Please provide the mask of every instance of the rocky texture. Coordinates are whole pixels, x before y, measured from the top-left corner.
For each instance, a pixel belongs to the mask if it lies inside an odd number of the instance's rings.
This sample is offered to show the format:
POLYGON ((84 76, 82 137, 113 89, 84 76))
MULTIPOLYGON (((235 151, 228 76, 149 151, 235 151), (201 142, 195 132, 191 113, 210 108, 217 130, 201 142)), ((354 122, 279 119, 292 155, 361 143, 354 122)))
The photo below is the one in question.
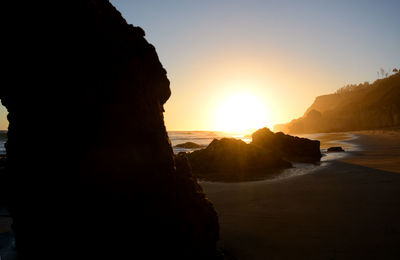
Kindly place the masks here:
POLYGON ((258 130, 252 134, 252 140, 251 144, 255 145, 273 153, 287 160, 295 162, 315 162, 319 161, 321 157, 320 146, 320 142, 316 140, 312 140, 304 138, 297 137, 284 134, 282 132, 274 133, 267 128, 263 128, 258 130))
POLYGON ((290 163, 282 159, 274 152, 263 149, 252 144, 248 144, 243 141, 232 138, 223 138, 220 140, 215 139, 204 149, 195 151, 189 154, 190 163, 193 169, 194 174, 201 179, 217 181, 241 181, 252 180, 264 177, 269 174, 274 173, 278 170, 291 167, 290 163))
POLYGON ((334 147, 329 147, 327 150, 327 152, 344 152, 344 149, 342 147, 338 146, 334 147))
POLYGON ((169 81, 153 46, 146 42, 143 29, 127 24, 120 14, 107 0, 81 0, 80 1, 54 2, 47 6, 47 2, 8 3, 7 10, 19 10, 12 26, 5 33, 5 43, 11 56, 7 58, 6 84, 1 84, 0 99, 8 110, 9 124, 6 175, 1 183, 8 194, 7 202, 14 221, 14 229, 19 259, 145 259, 167 258, 172 259, 212 259, 215 255, 216 243, 218 239, 218 222, 215 210, 183 164, 174 162, 173 153, 163 122, 163 105, 170 96, 169 81))
POLYGON ((190 149, 193 149, 205 147, 202 145, 200 145, 196 143, 192 142, 186 142, 184 143, 183 143, 175 145, 175 147, 190 149))
POLYGON ((314 163, 319 161, 321 157, 320 146, 319 141, 296 137, 279 133, 273 133, 267 128, 262 128, 252 134, 252 141, 249 145, 243 141, 232 138, 223 138, 220 140, 215 139, 204 149, 198 150, 188 154, 189 160, 195 175, 201 179, 215 181, 245 181, 264 178, 277 173, 283 169, 292 167, 291 162, 297 162, 314 163))
POLYGON ((278 125, 274 127, 274 131, 283 131, 287 133, 304 133, 327 132, 332 132, 373 129, 400 126, 400 73, 395 71, 395 74, 387 78, 377 80, 371 84, 367 82, 359 85, 350 85, 340 89, 336 93, 317 97, 314 102, 307 110, 301 118, 295 119, 286 124, 278 125))

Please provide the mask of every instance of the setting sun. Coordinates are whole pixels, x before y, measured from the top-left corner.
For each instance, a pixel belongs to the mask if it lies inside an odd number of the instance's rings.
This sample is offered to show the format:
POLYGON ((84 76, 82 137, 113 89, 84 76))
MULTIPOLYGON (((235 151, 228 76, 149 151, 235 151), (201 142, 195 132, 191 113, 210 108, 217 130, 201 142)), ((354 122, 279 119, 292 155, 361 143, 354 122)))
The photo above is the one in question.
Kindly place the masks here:
POLYGON ((234 132, 243 132, 267 126, 269 126, 270 122, 268 122, 269 118, 267 109, 263 102, 254 95, 247 93, 235 93, 225 98, 217 109, 216 114, 216 129, 221 131, 234 132))

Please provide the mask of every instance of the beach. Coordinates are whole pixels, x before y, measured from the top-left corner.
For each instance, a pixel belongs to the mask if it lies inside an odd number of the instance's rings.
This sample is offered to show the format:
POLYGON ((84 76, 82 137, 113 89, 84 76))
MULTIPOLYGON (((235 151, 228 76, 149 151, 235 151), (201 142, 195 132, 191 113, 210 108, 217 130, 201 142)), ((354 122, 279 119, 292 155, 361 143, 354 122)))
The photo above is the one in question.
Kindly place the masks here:
POLYGON ((400 166, 400 135, 398 130, 377 130, 346 133, 321 134, 317 137, 322 141, 321 150, 326 149, 326 144, 338 144, 343 146, 347 152, 324 157, 320 165, 305 173, 282 178, 254 182, 230 183, 202 182, 201 184, 208 196, 215 206, 220 218, 221 236, 219 246, 231 259, 400 259, 400 166))
MULTIPOLYGON (((321 149, 324 153, 329 146, 342 146, 347 152, 326 154, 321 160, 320 165, 304 164, 295 164, 296 168, 289 169, 273 178, 259 181, 235 183, 201 182, 201 185, 218 212, 220 225, 220 240, 218 246, 225 254, 227 259, 380 259, 400 259, 400 160, 400 130, 374 130, 367 131, 306 135, 304 137, 321 140, 321 149)), ((0 218, 0 254, 10 257, 4 259, 14 259, 13 238, 10 229, 11 219, 7 216, 7 212, 2 212, 0 218)), ((175 133, 173 144, 191 140, 205 144, 217 135, 212 132, 211 133, 175 133)))

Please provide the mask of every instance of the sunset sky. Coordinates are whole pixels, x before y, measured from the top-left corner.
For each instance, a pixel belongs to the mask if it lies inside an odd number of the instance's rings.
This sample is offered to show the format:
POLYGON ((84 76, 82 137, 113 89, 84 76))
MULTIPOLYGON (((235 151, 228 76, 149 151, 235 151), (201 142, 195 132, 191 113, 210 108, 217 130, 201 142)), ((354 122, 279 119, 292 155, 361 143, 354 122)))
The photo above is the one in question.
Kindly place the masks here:
MULTIPOLYGON (((146 39, 155 46, 162 64, 166 68, 171 84, 172 95, 165 106, 165 122, 168 130, 225 130, 230 127, 234 128, 261 127, 289 121, 294 118, 301 116, 317 95, 331 93, 345 84, 373 81, 377 78, 377 72, 381 67, 387 70, 400 66, 400 38, 399 21, 400 1, 261 1, 249 0, 235 1, 211 0, 151 1, 111 0, 129 23, 142 27, 146 33, 146 39)), ((0 129, 6 128, 5 109, 0 107, 0 129)))

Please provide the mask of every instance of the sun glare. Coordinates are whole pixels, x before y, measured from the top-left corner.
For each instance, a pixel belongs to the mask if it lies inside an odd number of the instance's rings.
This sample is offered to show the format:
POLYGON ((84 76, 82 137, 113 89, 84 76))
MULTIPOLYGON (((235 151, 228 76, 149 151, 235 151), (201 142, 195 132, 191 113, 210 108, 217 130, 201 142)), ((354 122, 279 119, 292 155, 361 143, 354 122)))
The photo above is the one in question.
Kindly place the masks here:
POLYGON ((216 113, 216 126, 217 130, 221 131, 230 132, 239 132, 243 133, 252 131, 259 128, 270 126, 267 110, 265 105, 257 96, 246 93, 237 93, 227 97, 221 104, 216 113))

